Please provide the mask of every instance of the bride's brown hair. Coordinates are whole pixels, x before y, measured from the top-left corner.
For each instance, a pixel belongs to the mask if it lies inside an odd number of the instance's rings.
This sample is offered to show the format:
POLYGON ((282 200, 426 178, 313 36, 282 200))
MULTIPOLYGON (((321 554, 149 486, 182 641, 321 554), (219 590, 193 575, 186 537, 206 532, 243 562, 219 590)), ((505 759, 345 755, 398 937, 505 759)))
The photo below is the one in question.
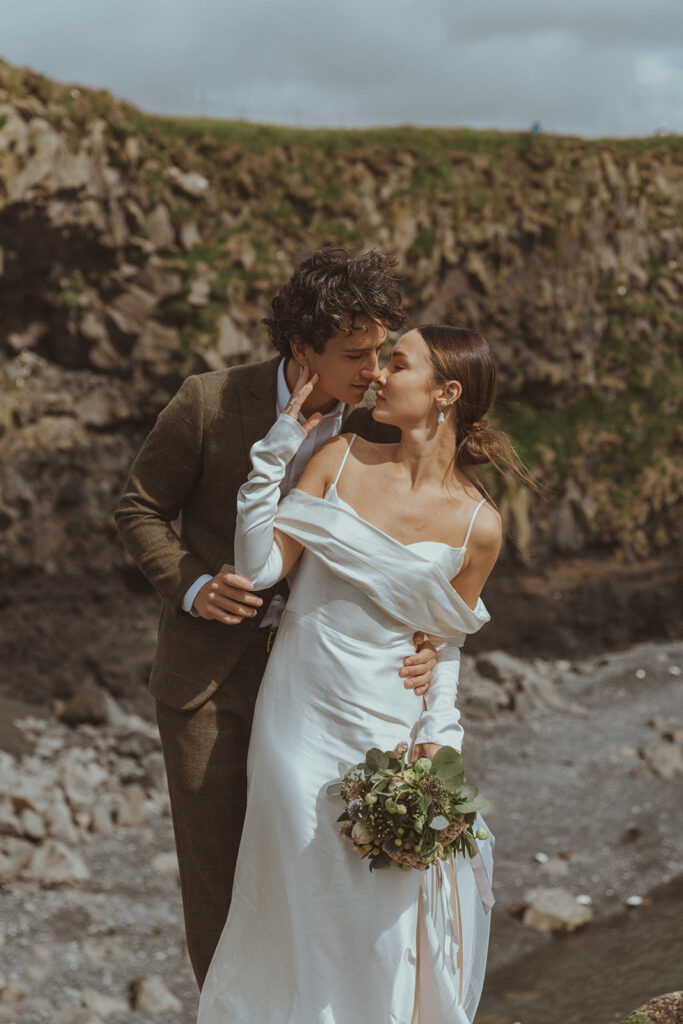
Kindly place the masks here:
POLYGON ((453 405, 456 442, 453 470, 460 470, 470 479, 470 467, 489 464, 503 473, 510 472, 534 488, 527 471, 508 438, 505 434, 488 426, 486 416, 493 404, 496 392, 496 366, 490 347, 482 335, 471 329, 439 324, 425 324, 416 328, 428 347, 436 385, 454 380, 460 383, 463 392, 453 405))

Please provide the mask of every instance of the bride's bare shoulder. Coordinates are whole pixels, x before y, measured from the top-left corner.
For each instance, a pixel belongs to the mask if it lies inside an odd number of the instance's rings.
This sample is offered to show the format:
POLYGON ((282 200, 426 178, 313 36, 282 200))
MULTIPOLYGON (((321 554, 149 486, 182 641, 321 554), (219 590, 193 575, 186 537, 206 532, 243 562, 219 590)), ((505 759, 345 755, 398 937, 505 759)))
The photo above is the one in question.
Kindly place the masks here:
POLYGON ((337 435, 323 443, 311 458, 303 473, 309 478, 314 472, 324 480, 329 481, 335 476, 341 462, 345 455, 354 436, 350 433, 337 435))
POLYGON ((341 438, 347 438, 346 446, 353 441, 353 452, 355 457, 360 461, 369 464, 384 462, 388 456, 392 455, 396 447, 396 443, 382 443, 370 441, 360 435, 344 434, 338 436, 341 438))
POLYGON ((502 519, 499 512, 487 500, 477 512, 472 528, 469 543, 470 550, 475 551, 482 555, 497 557, 502 543, 502 519))

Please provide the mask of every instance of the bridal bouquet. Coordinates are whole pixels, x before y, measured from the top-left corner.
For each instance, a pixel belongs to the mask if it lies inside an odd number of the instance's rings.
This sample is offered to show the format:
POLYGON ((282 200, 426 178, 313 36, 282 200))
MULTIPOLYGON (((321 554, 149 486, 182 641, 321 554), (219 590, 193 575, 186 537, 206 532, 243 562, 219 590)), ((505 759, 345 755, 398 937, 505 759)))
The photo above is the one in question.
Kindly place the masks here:
POLYGON ((340 835, 352 843, 356 852, 369 859, 370 870, 387 867, 394 861, 404 870, 425 869, 437 859, 445 860, 453 853, 461 852, 473 857, 477 852, 474 840, 489 838, 490 833, 483 827, 473 831, 476 813, 487 801, 476 800, 477 786, 465 784, 462 756, 450 746, 440 747, 433 760, 422 758, 414 762, 407 762, 408 743, 402 743, 389 753, 373 748, 367 752, 364 761, 352 766, 339 763, 341 780, 327 788, 329 795, 340 795, 347 806, 337 820, 341 822, 340 835))

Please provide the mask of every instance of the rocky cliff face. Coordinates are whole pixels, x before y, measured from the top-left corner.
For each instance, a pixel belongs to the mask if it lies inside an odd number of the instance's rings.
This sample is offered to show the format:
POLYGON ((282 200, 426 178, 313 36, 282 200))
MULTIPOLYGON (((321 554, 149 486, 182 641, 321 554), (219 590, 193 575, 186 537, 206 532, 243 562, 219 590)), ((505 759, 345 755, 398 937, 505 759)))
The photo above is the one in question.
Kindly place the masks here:
POLYGON ((567 645, 578 630, 597 644, 621 643, 646 631, 675 629, 682 474, 680 426, 683 144, 679 138, 601 142, 508 133, 406 129, 359 132, 310 132, 228 123, 151 118, 103 93, 60 86, 40 76, 0 63, 0 487, 0 574, 14 586, 15 602, 25 593, 57 593, 65 577, 77 578, 83 595, 106 577, 114 590, 127 566, 113 531, 112 509, 137 445, 185 374, 270 355, 262 321, 272 296, 302 255, 317 245, 379 246, 398 256, 411 323, 444 319, 482 330, 496 349, 501 376, 497 417, 548 492, 542 501, 514 485, 495 485, 511 539, 489 593, 505 640, 531 646, 540 621, 550 644, 567 645))

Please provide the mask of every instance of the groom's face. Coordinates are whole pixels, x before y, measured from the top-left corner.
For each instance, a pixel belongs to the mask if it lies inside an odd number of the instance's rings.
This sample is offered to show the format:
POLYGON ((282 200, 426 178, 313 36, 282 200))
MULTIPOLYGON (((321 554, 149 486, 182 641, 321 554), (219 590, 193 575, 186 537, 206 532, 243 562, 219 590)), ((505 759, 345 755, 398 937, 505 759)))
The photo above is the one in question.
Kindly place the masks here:
POLYGON ((309 365, 312 374, 317 373, 319 378, 315 390, 320 399, 328 398, 351 404, 360 402, 369 385, 380 377, 379 356, 388 333, 384 326, 368 319, 356 318, 358 329, 347 332, 340 330, 328 340, 322 353, 317 353, 309 346, 292 343, 293 356, 299 365, 309 365))

